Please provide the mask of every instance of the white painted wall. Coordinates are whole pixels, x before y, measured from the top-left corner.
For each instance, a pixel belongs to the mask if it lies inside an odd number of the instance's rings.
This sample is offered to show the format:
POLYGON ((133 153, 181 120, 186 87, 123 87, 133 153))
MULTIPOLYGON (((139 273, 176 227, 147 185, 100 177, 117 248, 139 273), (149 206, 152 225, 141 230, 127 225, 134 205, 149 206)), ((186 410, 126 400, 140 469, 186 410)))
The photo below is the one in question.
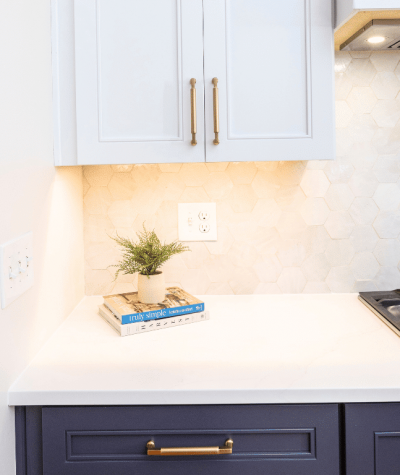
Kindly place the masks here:
POLYGON ((7 391, 9 386, 23 370, 41 346, 84 295, 83 270, 82 205, 82 171, 80 167, 56 169, 53 164, 52 96, 50 23, 50 0, 1 0, 0 5, 0 73, 0 244, 32 229, 34 236, 35 286, 4 310, 0 310, 0 471, 2 475, 15 474, 14 437, 14 411, 7 406, 7 391))

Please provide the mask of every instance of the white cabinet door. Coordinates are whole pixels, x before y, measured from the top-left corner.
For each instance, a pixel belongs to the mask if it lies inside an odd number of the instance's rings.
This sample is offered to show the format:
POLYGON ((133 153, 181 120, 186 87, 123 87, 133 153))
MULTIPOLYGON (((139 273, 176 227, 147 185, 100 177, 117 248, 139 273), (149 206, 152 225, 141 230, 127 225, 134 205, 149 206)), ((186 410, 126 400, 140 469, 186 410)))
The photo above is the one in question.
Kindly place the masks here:
POLYGON ((330 0, 204 0, 204 29, 206 152, 207 161, 258 161, 331 159, 335 157, 334 135, 333 51, 333 38, 331 4, 330 0), (214 145, 213 94, 213 77, 218 78, 219 101, 219 145, 214 145))
POLYGON ((204 101, 202 21, 202 0, 75 0, 75 48, 78 164, 193 162, 204 161, 204 101), (197 146, 191 146, 190 78, 197 79, 197 146))

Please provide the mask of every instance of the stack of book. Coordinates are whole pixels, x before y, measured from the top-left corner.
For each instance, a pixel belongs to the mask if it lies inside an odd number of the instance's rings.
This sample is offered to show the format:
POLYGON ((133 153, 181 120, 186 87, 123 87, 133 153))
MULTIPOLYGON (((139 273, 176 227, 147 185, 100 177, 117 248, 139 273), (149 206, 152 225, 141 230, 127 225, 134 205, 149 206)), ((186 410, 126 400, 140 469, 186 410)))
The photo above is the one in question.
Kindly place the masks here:
POLYGON ((209 319, 209 312, 205 310, 203 302, 178 287, 170 287, 166 289, 166 296, 164 301, 157 304, 143 304, 138 299, 138 293, 136 292, 104 296, 104 304, 99 306, 99 313, 107 323, 111 326, 122 336, 126 336, 156 330, 198 322, 209 319))

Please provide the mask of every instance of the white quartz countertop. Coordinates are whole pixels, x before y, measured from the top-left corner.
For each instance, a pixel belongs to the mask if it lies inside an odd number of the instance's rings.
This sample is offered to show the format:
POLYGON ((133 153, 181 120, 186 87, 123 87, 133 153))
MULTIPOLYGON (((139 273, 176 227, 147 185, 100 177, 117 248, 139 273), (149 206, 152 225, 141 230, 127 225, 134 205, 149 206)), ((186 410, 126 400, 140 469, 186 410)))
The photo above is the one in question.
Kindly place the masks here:
POLYGON ((209 321, 121 338, 97 313, 98 305, 102 303, 102 297, 86 297, 49 340, 9 390, 9 405, 86 405, 287 403, 400 401, 400 338, 359 301, 356 294, 332 294, 328 295, 210 296, 201 297, 212 314, 209 321))

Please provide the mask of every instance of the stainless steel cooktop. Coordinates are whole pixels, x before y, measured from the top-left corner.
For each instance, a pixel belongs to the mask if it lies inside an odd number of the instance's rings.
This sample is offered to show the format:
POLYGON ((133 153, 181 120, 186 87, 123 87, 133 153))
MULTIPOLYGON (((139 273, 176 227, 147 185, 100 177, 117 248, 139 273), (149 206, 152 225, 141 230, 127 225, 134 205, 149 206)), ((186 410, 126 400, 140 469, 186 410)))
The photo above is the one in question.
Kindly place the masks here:
POLYGON ((400 289, 390 291, 360 292, 359 299, 398 335, 400 336, 400 289))

